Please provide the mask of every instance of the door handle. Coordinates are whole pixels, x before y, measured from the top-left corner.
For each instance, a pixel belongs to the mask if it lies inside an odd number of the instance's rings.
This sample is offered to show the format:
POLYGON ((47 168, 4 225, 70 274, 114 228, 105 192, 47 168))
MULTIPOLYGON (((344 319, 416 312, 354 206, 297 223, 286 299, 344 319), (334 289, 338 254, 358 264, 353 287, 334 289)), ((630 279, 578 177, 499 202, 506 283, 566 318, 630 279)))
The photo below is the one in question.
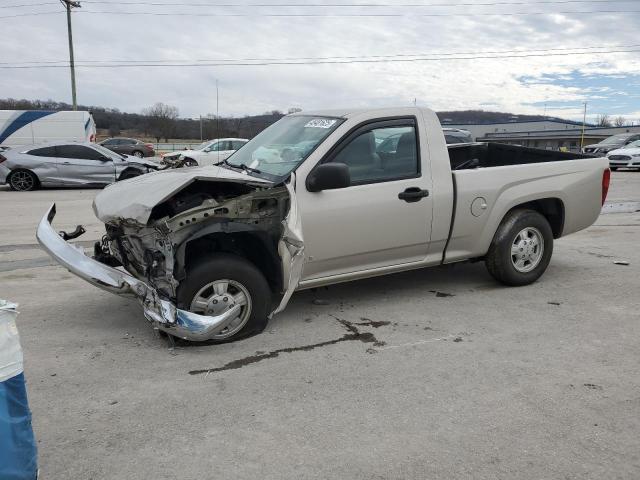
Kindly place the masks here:
POLYGON ((398 194, 398 198, 405 201, 409 203, 418 202, 423 198, 429 196, 429 191, 421 189, 418 187, 410 187, 398 194))

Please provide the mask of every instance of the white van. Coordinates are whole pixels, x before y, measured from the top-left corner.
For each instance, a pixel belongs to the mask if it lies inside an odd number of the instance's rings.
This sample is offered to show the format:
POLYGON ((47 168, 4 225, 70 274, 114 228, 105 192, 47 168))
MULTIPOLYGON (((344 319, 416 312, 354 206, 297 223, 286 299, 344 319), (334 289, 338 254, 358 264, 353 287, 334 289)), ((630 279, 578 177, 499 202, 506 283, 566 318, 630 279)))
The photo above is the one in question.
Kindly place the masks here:
POLYGON ((15 110, 0 110, 0 151, 4 147, 16 147, 51 141, 65 141, 94 142, 96 137, 96 125, 91 113, 87 111, 51 111, 31 110, 27 111, 15 110))

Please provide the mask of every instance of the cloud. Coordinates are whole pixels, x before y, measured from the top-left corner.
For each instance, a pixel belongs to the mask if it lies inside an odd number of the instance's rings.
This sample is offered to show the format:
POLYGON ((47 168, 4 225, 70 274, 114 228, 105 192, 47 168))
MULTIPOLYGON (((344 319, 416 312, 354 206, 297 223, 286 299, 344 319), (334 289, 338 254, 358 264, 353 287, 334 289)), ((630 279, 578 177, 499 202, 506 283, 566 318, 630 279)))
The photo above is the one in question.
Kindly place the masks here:
MULTIPOLYGON (((583 6, 550 5, 444 8, 393 7, 377 8, 239 8, 139 6, 122 7, 85 4, 73 18, 76 60, 165 60, 180 61, 255 58, 283 58, 451 53, 476 53, 500 51, 569 48, 636 44, 640 15, 618 14, 569 15, 558 11, 597 9, 596 3, 583 6), (550 14, 526 16, 376 17, 268 17, 158 16, 91 14, 88 10, 223 13, 372 13, 487 13, 540 12, 543 8, 550 14)), ((295 106, 312 109, 346 106, 374 106, 418 103, 439 110, 476 108, 542 114, 547 103, 547 113, 580 119, 583 100, 592 103, 602 112, 634 115, 640 108, 640 52, 627 53, 427 62, 405 62, 332 65, 185 67, 78 68, 78 102, 136 112, 158 100, 177 106, 184 117, 216 112, 215 82, 219 81, 221 114, 243 115, 295 106)), ((5 44, 3 62, 66 60, 68 54, 65 15, 45 15, 0 20, 5 44)), ((46 69, 3 70, 0 79, 2 97, 70 99, 68 68, 46 69)))

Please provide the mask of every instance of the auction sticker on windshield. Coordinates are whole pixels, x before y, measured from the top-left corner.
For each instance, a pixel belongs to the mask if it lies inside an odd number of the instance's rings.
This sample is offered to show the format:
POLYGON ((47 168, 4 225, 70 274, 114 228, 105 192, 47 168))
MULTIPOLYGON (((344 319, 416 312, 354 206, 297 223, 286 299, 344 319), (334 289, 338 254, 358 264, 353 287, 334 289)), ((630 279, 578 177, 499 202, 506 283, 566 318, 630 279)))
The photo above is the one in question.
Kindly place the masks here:
POLYGON ((317 119, 313 119, 303 126, 306 128, 321 128, 326 129, 330 128, 338 121, 334 119, 318 118, 317 119))

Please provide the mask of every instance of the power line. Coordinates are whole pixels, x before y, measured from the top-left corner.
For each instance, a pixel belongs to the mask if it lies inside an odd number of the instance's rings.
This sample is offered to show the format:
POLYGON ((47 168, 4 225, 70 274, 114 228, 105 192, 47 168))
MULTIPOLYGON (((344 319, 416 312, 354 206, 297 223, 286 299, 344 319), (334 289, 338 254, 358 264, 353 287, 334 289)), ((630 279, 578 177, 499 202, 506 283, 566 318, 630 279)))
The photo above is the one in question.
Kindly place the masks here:
MULTIPOLYGON (((217 13, 163 12, 96 11, 86 11, 76 12, 83 14, 130 15, 188 17, 249 17, 312 18, 371 18, 375 17, 390 18, 442 17, 479 17, 494 16, 499 17, 522 16, 538 16, 555 14, 574 15, 640 13, 640 10, 605 10, 528 12, 472 13, 468 12, 462 13, 356 13, 352 14, 334 13, 288 13, 278 14, 256 13, 227 13, 221 14, 217 13)), ((51 11, 53 12, 39 12, 0 16, 1 19, 41 15, 58 14, 62 12, 51 11)))
POLYGON ((406 3, 392 4, 370 3, 332 3, 310 4, 278 3, 248 3, 244 4, 230 3, 190 3, 182 2, 176 3, 172 2, 124 1, 84 0, 83 3, 90 4, 131 5, 158 6, 178 6, 183 7, 187 6, 200 7, 288 7, 317 8, 340 7, 352 8, 359 7, 378 7, 382 8, 405 7, 427 8, 434 7, 481 6, 505 6, 514 5, 557 4, 632 3, 637 0, 550 0, 516 1, 512 0, 485 2, 449 3, 406 3))
MULTIPOLYGON (((255 61, 259 62, 272 61, 301 61, 308 60, 312 61, 323 60, 386 58, 409 57, 451 56, 470 55, 507 54, 521 54, 570 51, 575 53, 579 50, 614 49, 627 49, 640 48, 640 44, 632 44, 630 45, 616 45, 573 47, 565 47, 525 50, 521 49, 511 50, 505 50, 462 52, 438 52, 407 54, 369 55, 310 57, 262 58, 244 58, 228 59, 230 58, 184 60, 176 59, 164 59, 156 60, 148 59, 126 60, 83 60, 79 62, 87 65, 105 63, 114 64, 167 63, 174 63, 231 62, 255 61)), ((67 63, 67 60, 43 60, 41 61, 0 62, 0 65, 9 65, 52 64, 67 63)), ((597 54, 602 52, 585 52, 597 54)))
MULTIPOLYGON (((423 62, 465 60, 529 58, 534 57, 599 55, 603 54, 626 53, 640 52, 640 49, 632 49, 628 50, 611 50, 596 52, 573 52, 555 53, 551 52, 539 53, 528 53, 516 55, 479 55, 440 57, 374 59, 370 58, 347 60, 292 61, 285 60, 277 61, 230 63, 181 63, 169 64, 147 63, 113 64, 76 64, 76 68, 120 68, 143 67, 201 67, 258 66, 299 65, 357 64, 362 63, 386 63, 409 62, 423 62)), ((66 65, 0 65, 0 69, 28 69, 51 68, 66 68, 66 65)))

